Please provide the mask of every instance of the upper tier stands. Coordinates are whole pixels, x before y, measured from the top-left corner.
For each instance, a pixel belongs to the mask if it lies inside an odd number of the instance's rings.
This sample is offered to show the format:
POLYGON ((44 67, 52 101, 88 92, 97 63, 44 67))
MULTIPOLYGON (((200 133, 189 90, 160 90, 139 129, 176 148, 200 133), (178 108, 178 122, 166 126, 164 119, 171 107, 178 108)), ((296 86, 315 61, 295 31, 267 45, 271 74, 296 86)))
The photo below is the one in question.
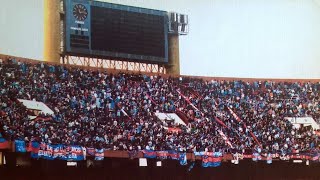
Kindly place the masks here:
POLYGON ((76 144, 88 147, 101 147, 114 150, 149 149, 159 150, 196 151, 241 151, 247 148, 259 151, 271 152, 278 151, 285 152, 308 151, 318 148, 319 143, 318 138, 313 129, 309 127, 296 128, 289 122, 284 117, 312 117, 318 120, 320 116, 319 107, 320 82, 311 82, 235 80, 206 80, 198 78, 185 77, 165 77, 154 75, 148 75, 121 73, 113 74, 107 73, 103 70, 94 70, 41 63, 18 62, 15 58, 1 62, 0 68, 0 132, 8 139, 34 140, 49 143, 76 144), (27 118, 30 113, 17 99, 35 100, 44 103, 54 111, 54 115, 40 114, 38 120, 31 120, 27 118), (188 122, 186 126, 158 120, 155 112, 176 113, 183 121, 188 122), (179 133, 167 129, 180 129, 179 133))

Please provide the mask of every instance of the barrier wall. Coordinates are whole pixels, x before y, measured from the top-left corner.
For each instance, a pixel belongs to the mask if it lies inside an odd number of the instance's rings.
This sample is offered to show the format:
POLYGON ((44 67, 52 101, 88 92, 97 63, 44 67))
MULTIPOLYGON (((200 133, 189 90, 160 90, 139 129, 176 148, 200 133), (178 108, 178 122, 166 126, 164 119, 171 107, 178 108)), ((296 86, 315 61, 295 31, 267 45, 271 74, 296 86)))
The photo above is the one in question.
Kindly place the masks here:
MULTIPOLYGON (((119 151, 105 150, 104 153, 104 157, 111 158, 130 158, 128 152, 129 151, 119 151)), ((15 152, 15 143, 12 141, 8 141, 9 146, 2 148, 0 146, 0 153, 2 149, 3 151, 8 151, 15 152)), ((192 153, 187 153, 187 159, 190 160, 201 160, 201 156, 196 156, 192 153)), ((223 161, 232 160, 233 158, 231 154, 228 154, 224 155, 223 159, 222 159, 223 161)), ((135 157, 136 158, 143 158, 143 153, 139 151, 135 157)))

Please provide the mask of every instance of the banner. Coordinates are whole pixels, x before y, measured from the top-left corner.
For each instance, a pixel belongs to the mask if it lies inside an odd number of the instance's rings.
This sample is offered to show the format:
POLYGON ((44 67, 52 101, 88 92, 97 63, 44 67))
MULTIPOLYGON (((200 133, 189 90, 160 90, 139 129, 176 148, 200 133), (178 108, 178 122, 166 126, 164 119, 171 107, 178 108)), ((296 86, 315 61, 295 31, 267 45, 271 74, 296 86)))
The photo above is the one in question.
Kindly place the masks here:
POLYGON ((19 140, 15 140, 15 152, 20 152, 24 153, 27 152, 26 147, 25 141, 19 140))
POLYGON ((95 160, 99 161, 104 160, 104 149, 95 149, 95 160))
POLYGON ((201 156, 202 158, 202 166, 206 168, 207 167, 217 167, 221 165, 222 157, 222 153, 220 152, 194 152, 195 156, 201 156))
POLYGON ((10 149, 10 145, 8 141, 7 140, 0 136, 0 149, 10 149))
POLYGON ((180 158, 180 154, 182 154, 172 150, 169 150, 168 153, 168 157, 173 160, 179 160, 180 158))
MULTIPOLYGON (((177 152, 172 150, 166 151, 157 151, 147 150, 143 150, 142 152, 144 156, 144 158, 151 158, 151 159, 155 158, 163 160, 166 159, 179 160, 180 164, 183 165, 187 165, 187 154, 183 152, 177 152)), ((129 152, 129 157, 130 155, 130 150, 129 152)))
POLYGON ((85 151, 86 151, 84 147, 72 145, 73 146, 69 146, 65 147, 66 151, 66 159, 64 160, 73 161, 78 161, 85 160, 85 154, 86 156, 85 151))
POLYGON ((167 159, 169 155, 168 151, 156 151, 156 157, 159 159, 167 159))
POLYGON ((187 165, 187 157, 186 153, 180 153, 179 157, 180 165, 184 165, 182 166, 187 165))
POLYGON ((311 153, 310 154, 310 160, 315 161, 319 161, 319 153, 317 152, 313 152, 311 153))
POLYGON ((53 160, 54 158, 54 153, 53 155, 54 149, 53 151, 53 146, 52 146, 48 144, 42 143, 41 142, 39 147, 38 154, 38 158, 41 158, 49 160, 53 160))
POLYGON ((207 167, 217 167, 221 165, 222 157, 214 157, 206 156, 202 156, 202 166, 206 168, 207 167))
POLYGON ((38 152, 40 148, 40 143, 36 142, 30 142, 30 144, 28 150, 30 153, 31 151, 31 157, 34 158, 38 158, 38 152))
POLYGON ((151 150, 142 150, 142 152, 144 156, 144 158, 156 158, 157 156, 156 152, 151 150))
POLYGON ((60 145, 51 145, 53 151, 52 154, 53 155, 52 159, 56 159, 67 160, 66 154, 66 150, 65 150, 64 146, 59 144, 60 145))
POLYGON ((219 152, 207 152, 201 151, 203 152, 194 152, 194 155, 197 156, 212 156, 210 157, 217 156, 221 156, 223 155, 219 152))
POLYGON ((31 157, 34 158, 41 158, 49 160, 57 159, 71 161, 78 161, 85 160, 86 152, 85 148, 78 146, 71 146, 57 145, 53 145, 42 143, 41 144, 37 142, 31 142, 31 147, 27 148, 31 153, 31 157))

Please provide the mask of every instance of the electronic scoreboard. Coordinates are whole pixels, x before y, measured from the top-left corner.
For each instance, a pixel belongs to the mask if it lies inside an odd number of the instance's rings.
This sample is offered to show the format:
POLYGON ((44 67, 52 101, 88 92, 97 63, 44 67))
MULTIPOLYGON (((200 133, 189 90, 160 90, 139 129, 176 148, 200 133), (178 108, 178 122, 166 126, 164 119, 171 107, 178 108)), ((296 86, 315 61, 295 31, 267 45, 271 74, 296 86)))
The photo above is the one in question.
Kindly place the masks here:
POLYGON ((169 29, 167 12, 163 11, 135 7, 115 4, 95 1, 79 0, 65 0, 65 52, 72 55, 93 56, 121 60, 134 60, 143 62, 168 63, 168 31, 169 29))

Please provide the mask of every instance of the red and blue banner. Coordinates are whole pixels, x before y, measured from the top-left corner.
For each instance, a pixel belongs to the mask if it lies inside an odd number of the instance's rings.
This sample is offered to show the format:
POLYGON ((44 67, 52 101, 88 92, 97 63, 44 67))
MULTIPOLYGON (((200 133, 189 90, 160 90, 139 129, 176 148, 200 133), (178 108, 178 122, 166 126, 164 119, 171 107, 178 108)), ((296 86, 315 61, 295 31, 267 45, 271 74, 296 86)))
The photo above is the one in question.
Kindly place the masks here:
POLYGON ((148 150, 142 150, 142 152, 144 156, 144 158, 151 158, 152 159, 157 157, 156 151, 148 150))
POLYGON ((180 159, 180 154, 182 153, 175 152, 177 151, 169 150, 168 153, 168 157, 169 159, 178 160, 180 159))
POLYGON ((318 152, 314 152, 310 154, 310 160, 315 161, 319 161, 319 156, 318 152))
POLYGON ((217 167, 221 165, 222 157, 216 157, 206 156, 202 156, 202 166, 206 168, 207 167, 217 167))
POLYGON ((8 141, 7 140, 0 136, 0 149, 10 149, 10 145, 8 141))
POLYGON ((156 155, 157 159, 168 159, 169 154, 168 151, 156 151, 156 155))
POLYGON ((35 142, 31 142, 30 141, 29 146, 27 150, 29 150, 27 151, 31 153, 31 157, 34 158, 38 158, 38 152, 40 148, 40 144, 41 143, 37 142, 33 141, 35 142))
POLYGON ((63 160, 74 161, 78 161, 85 160, 85 148, 84 148, 80 146, 73 146, 75 145, 70 146, 66 146, 58 144, 59 145, 54 145, 42 143, 41 144, 37 142, 31 142, 31 147, 27 148, 31 153, 31 157, 34 158, 40 158, 50 160, 58 159, 63 160))
POLYGON ((187 163, 187 158, 186 153, 178 152, 172 150, 166 151, 158 151, 146 150, 142 150, 142 152, 144 156, 144 158, 148 158, 155 159, 153 158, 163 159, 161 160, 166 159, 179 160, 181 165, 186 165, 187 163))
POLYGON ((195 156, 201 156, 202 158, 202 166, 206 168, 207 167, 217 167, 221 165, 222 157, 222 153, 220 152, 194 152, 195 156))

